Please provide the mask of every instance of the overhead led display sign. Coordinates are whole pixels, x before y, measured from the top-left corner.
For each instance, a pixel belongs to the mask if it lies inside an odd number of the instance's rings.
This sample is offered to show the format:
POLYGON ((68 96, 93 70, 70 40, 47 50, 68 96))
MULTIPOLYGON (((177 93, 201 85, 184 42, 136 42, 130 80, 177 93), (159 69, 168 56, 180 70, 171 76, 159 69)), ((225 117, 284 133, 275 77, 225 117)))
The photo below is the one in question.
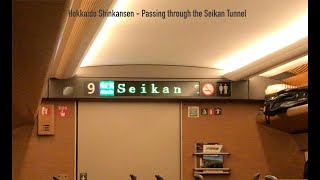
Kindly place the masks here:
MULTIPOLYGON (((139 79, 135 80, 120 78, 111 79, 107 78, 74 78, 65 80, 53 79, 49 79, 49 87, 48 94, 49 98, 146 98, 150 99, 154 98, 159 99, 159 98, 176 99, 219 99, 232 98, 232 87, 230 81, 221 81, 221 79, 183 79, 175 81, 171 79, 165 80, 164 79, 158 80, 143 80, 139 79)), ((245 98, 246 93, 244 92, 244 97, 237 95, 235 97, 245 98)), ((243 87, 248 86, 244 84, 243 87)))
POLYGON ((124 81, 102 80, 98 81, 100 82, 95 81, 89 82, 91 81, 84 82, 85 89, 84 94, 86 96, 99 96, 103 97, 124 96, 183 96, 187 97, 190 96, 200 96, 199 87, 199 82, 175 81, 124 81))

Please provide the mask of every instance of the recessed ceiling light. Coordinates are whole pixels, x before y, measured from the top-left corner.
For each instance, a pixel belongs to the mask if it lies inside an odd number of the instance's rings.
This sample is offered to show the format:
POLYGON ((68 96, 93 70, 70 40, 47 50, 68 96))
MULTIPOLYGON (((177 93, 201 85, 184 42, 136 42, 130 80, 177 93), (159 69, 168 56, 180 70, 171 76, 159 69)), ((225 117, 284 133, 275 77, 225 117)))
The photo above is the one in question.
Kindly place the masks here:
MULTIPOLYGON (((107 40, 112 34, 112 28, 115 24, 120 23, 121 23, 124 18, 118 17, 108 17, 105 21, 97 36, 95 38, 92 44, 89 49, 85 55, 81 64, 80 67, 83 67, 88 66, 91 60, 95 58, 95 54, 97 54, 101 51, 103 42, 107 41, 107 40)), ((127 5, 129 1, 130 0, 118 0, 114 6, 113 9, 115 11, 125 11, 127 5)))
POLYGON ((308 55, 307 55, 285 64, 276 68, 270 70, 264 73, 260 74, 260 76, 267 77, 269 77, 274 76, 283 72, 285 72, 301 65, 309 63, 308 62, 308 55))
POLYGON ((244 50, 234 54, 230 57, 227 58, 220 61, 216 68, 223 69, 225 73, 231 72, 244 66, 269 54, 270 54, 295 42, 299 40, 308 36, 308 15, 304 15, 292 24, 289 25, 285 28, 272 34, 252 45, 244 50))

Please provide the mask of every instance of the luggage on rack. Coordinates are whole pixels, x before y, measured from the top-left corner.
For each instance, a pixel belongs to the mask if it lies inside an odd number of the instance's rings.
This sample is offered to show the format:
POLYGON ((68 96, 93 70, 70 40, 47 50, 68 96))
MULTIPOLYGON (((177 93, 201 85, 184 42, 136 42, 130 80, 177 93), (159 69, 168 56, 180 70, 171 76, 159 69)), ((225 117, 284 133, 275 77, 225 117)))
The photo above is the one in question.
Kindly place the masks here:
POLYGON ((275 93, 268 95, 265 96, 264 109, 264 115, 267 116, 274 116, 280 113, 285 112, 289 108, 305 104, 309 103, 308 102, 308 86, 303 86, 305 87, 301 87, 289 89, 285 89, 275 93))

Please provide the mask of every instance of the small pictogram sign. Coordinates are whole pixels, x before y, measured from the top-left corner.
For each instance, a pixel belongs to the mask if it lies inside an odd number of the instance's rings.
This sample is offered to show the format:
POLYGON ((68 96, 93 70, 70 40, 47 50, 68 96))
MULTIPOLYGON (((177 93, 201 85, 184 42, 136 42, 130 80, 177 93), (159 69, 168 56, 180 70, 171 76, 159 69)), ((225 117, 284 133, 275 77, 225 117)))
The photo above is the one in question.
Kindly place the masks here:
POLYGON ((216 86, 218 90, 217 91, 217 96, 231 96, 231 82, 217 82, 216 86))
POLYGON ((191 118, 195 118, 199 117, 199 106, 188 106, 188 117, 191 118))
POLYGON ((42 106, 41 109, 41 115, 44 116, 50 115, 51 111, 50 107, 48 106, 42 106))
POLYGON ((87 180, 87 173, 80 173, 80 180, 87 180))
POLYGON ((212 83, 205 83, 204 85, 203 83, 202 90, 203 95, 207 96, 211 96, 214 92, 214 87, 212 83))
POLYGON ((215 113, 213 114, 217 115, 221 115, 222 113, 222 109, 220 108, 216 108, 214 109, 215 113))
POLYGON ((58 117, 66 118, 69 117, 69 107, 68 106, 60 105, 59 105, 57 109, 57 113, 58 117))
POLYGON ((214 108, 209 108, 208 111, 209 116, 210 115, 214 115, 215 113, 214 112, 214 108))
POLYGON ((201 115, 208 115, 208 108, 201 108, 201 115))

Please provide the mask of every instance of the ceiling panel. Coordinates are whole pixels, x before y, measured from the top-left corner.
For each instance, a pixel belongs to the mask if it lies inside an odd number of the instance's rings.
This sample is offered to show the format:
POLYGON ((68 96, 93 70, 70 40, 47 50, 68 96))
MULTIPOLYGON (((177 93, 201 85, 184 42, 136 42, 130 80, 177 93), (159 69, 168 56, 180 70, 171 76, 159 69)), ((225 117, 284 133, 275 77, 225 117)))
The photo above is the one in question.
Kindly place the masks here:
MULTIPOLYGON (((106 20, 110 22, 108 31, 96 37, 103 43, 101 45, 93 48, 95 52, 90 50, 82 65, 83 66, 119 65, 128 64, 154 64, 191 66, 217 68, 222 68, 221 62, 234 54, 246 49, 256 43, 260 40, 288 26, 299 18, 307 14, 308 8, 308 4, 306 0, 293 1, 289 0, 284 0, 280 1, 274 0, 266 1, 244 0, 240 1, 230 0, 221 1, 203 0, 196 1, 192 0, 183 1, 174 1, 168 0, 156 1, 138 0, 136 1, 129 1, 121 7, 121 10, 127 10, 141 13, 142 9, 149 11, 162 11, 171 10, 175 11, 196 10, 200 11, 209 10, 215 10, 226 11, 229 9, 236 11, 246 11, 247 17, 242 18, 238 17, 217 17, 213 18, 205 17, 190 17, 186 19, 180 18, 166 18, 156 17, 150 18, 138 16, 131 18, 120 18, 112 23, 112 17, 106 20)), ((307 30, 307 27, 300 27, 307 30)))
POLYGON ((287 72, 295 74, 300 74, 308 71, 308 63, 304 64, 288 71, 287 72))
POLYGON ((298 74, 296 75, 282 80, 284 83, 295 86, 308 86, 308 71, 305 72, 300 74, 298 74))
MULTIPOLYGON (((81 60, 86 51, 87 48, 90 44, 100 26, 103 21, 103 18, 80 17, 76 17, 70 16, 69 12, 65 14, 66 18, 66 23, 61 41, 60 41, 58 50, 55 59, 56 63, 52 67, 50 74, 50 76, 58 78, 69 78, 73 76, 76 69, 80 66, 81 60)), ((107 9, 113 4, 113 0, 79 0, 72 3, 71 9, 73 13, 78 10, 85 11, 98 11, 101 9, 107 9)))

